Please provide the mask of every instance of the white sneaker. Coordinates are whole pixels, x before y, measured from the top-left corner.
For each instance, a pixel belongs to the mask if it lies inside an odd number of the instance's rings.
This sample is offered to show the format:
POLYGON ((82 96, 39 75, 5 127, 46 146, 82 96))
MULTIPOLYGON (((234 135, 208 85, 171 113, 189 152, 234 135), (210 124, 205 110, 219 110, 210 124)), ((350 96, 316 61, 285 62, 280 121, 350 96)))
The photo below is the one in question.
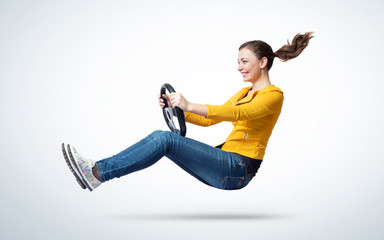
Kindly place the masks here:
POLYGON ((76 165, 75 166, 75 162, 73 162, 70 160, 66 151, 64 143, 62 143, 62 152, 65 160, 69 168, 75 177, 80 186, 84 189, 86 189, 86 186, 82 177, 79 172, 76 165))
POLYGON ((101 182, 93 176, 92 169, 95 164, 92 160, 82 157, 72 145, 68 144, 67 146, 67 150, 71 159, 76 165, 79 170, 81 176, 83 181, 89 190, 92 191, 101 185, 101 182))

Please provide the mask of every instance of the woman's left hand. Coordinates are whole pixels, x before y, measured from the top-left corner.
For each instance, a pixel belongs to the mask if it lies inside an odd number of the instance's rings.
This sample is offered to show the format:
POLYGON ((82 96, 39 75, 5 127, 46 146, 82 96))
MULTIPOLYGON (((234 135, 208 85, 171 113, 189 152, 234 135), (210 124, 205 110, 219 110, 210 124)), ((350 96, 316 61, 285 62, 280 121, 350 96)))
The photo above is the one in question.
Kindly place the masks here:
POLYGON ((183 110, 186 111, 188 110, 188 107, 190 104, 181 93, 171 93, 170 96, 170 100, 173 108, 174 107, 178 107, 183 110))

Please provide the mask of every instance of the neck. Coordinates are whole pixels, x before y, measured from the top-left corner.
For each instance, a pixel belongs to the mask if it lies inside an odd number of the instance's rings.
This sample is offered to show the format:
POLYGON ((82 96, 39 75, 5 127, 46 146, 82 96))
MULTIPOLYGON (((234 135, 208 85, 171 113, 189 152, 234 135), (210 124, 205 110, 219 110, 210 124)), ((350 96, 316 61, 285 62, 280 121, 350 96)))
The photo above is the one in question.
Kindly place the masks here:
POLYGON ((272 84, 271 83, 269 77, 268 71, 263 71, 260 77, 254 83, 253 81, 253 86, 251 91, 255 91, 263 89, 267 86, 272 84))

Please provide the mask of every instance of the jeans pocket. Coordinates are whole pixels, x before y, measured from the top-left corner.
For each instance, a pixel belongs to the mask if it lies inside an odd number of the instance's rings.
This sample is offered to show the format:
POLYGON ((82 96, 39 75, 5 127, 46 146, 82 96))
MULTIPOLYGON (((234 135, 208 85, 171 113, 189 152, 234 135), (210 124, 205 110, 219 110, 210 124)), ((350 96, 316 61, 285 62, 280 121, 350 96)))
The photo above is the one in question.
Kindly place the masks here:
POLYGON ((245 186, 244 183, 245 178, 243 177, 228 177, 228 176, 224 178, 224 179, 220 184, 221 189, 228 190, 234 190, 243 188, 245 186))

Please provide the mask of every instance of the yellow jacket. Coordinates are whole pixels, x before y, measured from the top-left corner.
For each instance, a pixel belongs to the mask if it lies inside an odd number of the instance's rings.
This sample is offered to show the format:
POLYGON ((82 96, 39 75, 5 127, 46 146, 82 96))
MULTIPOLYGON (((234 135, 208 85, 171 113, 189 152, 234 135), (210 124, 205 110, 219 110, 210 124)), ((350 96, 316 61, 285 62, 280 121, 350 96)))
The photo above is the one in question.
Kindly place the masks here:
POLYGON ((211 105, 207 104, 208 116, 204 117, 199 115, 187 112, 185 116, 186 121, 199 126, 210 126, 223 121, 231 121, 234 127, 231 133, 227 138, 221 149, 225 151, 237 153, 241 155, 256 159, 263 159, 269 138, 280 114, 284 98, 282 90, 273 85, 269 85, 263 89, 246 96, 249 91, 253 87, 247 87, 242 89, 232 97, 224 105, 211 105))

